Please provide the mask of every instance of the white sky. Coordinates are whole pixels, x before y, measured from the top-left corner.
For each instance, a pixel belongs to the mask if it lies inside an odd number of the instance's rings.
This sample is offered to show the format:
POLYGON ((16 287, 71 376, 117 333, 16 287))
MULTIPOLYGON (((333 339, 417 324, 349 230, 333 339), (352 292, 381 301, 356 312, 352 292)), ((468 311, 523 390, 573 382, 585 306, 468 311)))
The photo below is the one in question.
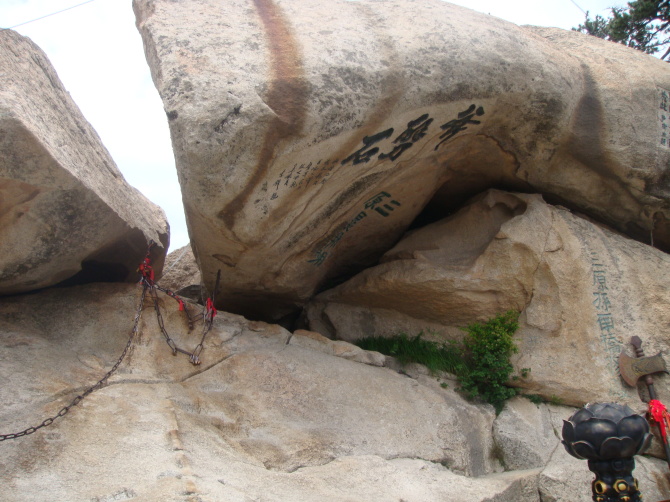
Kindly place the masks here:
MULTIPOLYGON (((135 26, 131 0, 94 0, 89 3, 13 29, 30 38, 46 53, 68 91, 99 135, 128 182, 165 210, 171 227, 171 251, 186 244, 188 238, 166 117, 160 99, 151 79, 140 36, 135 26)), ((608 7, 625 5, 625 1, 607 0, 451 0, 454 3, 517 23, 571 29, 584 21, 583 9, 593 17, 597 14, 608 16, 608 7)), ((0 27, 10 27, 79 4, 85 0, 0 0, 0 27)))

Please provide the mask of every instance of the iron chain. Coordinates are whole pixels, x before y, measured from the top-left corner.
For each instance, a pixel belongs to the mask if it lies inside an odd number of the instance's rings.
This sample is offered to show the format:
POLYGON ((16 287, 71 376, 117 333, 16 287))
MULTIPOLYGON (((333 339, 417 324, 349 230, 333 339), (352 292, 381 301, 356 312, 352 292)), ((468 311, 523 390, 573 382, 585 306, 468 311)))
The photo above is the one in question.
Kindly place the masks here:
POLYGON ((0 442, 6 440, 19 438, 28 435, 32 434, 44 427, 51 425, 55 420, 64 416, 75 406, 79 404, 83 399, 93 392, 101 388, 118 368, 127 354, 132 344, 134 337, 138 331, 139 322, 140 320, 144 302, 148 287, 144 283, 133 326, 126 345, 119 358, 111 369, 95 384, 87 389, 81 394, 76 396, 68 405, 64 407, 54 416, 46 419, 39 425, 30 427, 20 432, 7 434, 0 434, 0 442))
POLYGON ((142 281, 149 289, 154 305, 158 326, 173 354, 181 353, 189 356, 189 361, 194 365, 200 365, 199 355, 202 350, 204 341, 207 334, 211 329, 213 319, 208 319, 206 314, 201 315, 204 319, 203 335, 200 342, 196 347, 192 353, 179 347, 178 347, 165 328, 164 321, 162 315, 158 296, 156 291, 157 289, 178 300, 186 313, 189 324, 189 329, 192 329, 192 319, 188 309, 172 291, 159 287, 144 277, 142 281))
MULTIPOLYGON (((135 316, 132 329, 125 347, 113 367, 96 383, 74 398, 68 405, 63 407, 57 414, 42 421, 39 425, 29 427, 20 432, 7 434, 0 434, 0 442, 21 437, 32 434, 44 427, 51 425, 55 420, 64 416, 90 394, 103 387, 109 378, 114 374, 125 358, 132 345, 135 335, 137 334, 147 292, 153 300, 158 324, 167 344, 175 356, 178 352, 188 355, 191 363, 198 366, 201 362, 199 356, 203 348, 206 335, 211 330, 216 312, 214 305, 213 298, 208 298, 206 307, 202 314, 196 318, 203 318, 203 332, 200 342, 195 348, 193 352, 186 351, 178 347, 169 335, 165 327, 161 312, 157 290, 161 291, 178 301, 180 305, 180 310, 184 310, 188 319, 189 331, 193 328, 193 319, 183 301, 174 293, 155 284, 152 268, 150 264, 150 251, 154 244, 152 240, 143 263, 138 267, 141 274, 140 283, 142 287, 142 291, 135 316)), ((213 297, 215 296, 220 280, 220 270, 218 271, 213 297)))

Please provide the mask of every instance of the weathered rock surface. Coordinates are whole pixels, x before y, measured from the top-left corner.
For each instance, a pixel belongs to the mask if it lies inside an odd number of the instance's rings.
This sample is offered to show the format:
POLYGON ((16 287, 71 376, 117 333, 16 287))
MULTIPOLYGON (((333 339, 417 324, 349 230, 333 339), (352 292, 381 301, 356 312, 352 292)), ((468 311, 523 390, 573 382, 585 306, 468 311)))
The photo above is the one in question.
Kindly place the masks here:
MULTIPOLYGON (((500 468, 493 456, 493 408, 466 402, 452 390, 424 384, 389 369, 362 364, 363 351, 304 332, 292 334, 278 326, 249 322, 240 317, 220 312, 202 354, 203 366, 193 367, 185 356, 173 357, 156 325, 152 306, 148 301, 141 322, 141 334, 108 386, 96 392, 49 427, 25 438, 4 442, 0 470, 5 500, 107 500, 119 494, 144 500, 242 500, 261 496, 269 500, 346 500, 367 489, 372 499, 426 500, 432 491, 448 500, 449 486, 462 478, 467 501, 521 492, 538 477, 524 474, 488 478, 500 468), (482 482, 466 476, 486 476, 482 482)), ((18 430, 55 413, 112 366, 126 343, 141 288, 129 285, 90 285, 7 298, 0 307, 0 376, 5 383, 0 390, 2 433, 18 430)), ((174 302, 166 297, 163 314, 167 330, 181 348, 192 349, 200 337, 199 328, 187 335, 186 323, 174 302)))
MULTIPOLYGON (((219 312, 201 355, 202 366, 192 366, 184 355, 173 356, 157 326, 150 300, 146 302, 138 335, 124 361, 105 387, 95 392, 49 426, 23 438, 1 441, 0 472, 4 500, 27 502, 139 500, 147 502, 298 501, 404 500, 408 502, 537 502, 541 500, 587 501, 591 477, 585 465, 564 452, 555 433, 575 409, 512 400, 496 420, 491 406, 470 403, 423 371, 411 371, 412 378, 383 366, 383 357, 304 331, 289 332, 276 325, 248 321, 240 316, 219 312), (511 469, 503 473, 494 452, 511 469), (512 426, 513 421, 526 437, 522 440, 512 426)), ((0 433, 16 432, 55 414, 110 369, 126 345, 141 289, 135 285, 93 284, 4 299, 0 307, 0 433)), ((669 497, 664 461, 639 459, 636 474, 650 501, 669 497)), ((161 296, 166 329, 179 347, 190 349, 201 339, 199 326, 188 334, 187 323, 173 300, 161 296)))
POLYGON ((572 414, 568 407, 543 404, 537 405, 522 396, 509 400, 495 422, 493 430, 495 443, 500 450, 503 464, 507 470, 518 470, 540 468, 546 466, 557 448, 564 449, 560 444, 563 421, 572 414))
POLYGON ((209 289, 220 268, 225 279, 221 305, 249 316, 277 319, 331 283, 371 263, 391 246, 428 204, 431 211, 446 212, 476 193, 495 185, 540 192, 641 239, 648 239, 654 226, 654 239, 658 247, 670 250, 668 166, 670 147, 665 136, 670 70, 664 63, 626 47, 572 32, 524 28, 441 1, 313 1, 247 0, 174 2, 167 0, 134 0, 134 6, 152 74, 167 111, 193 248, 209 289))
POLYGON ((0 35, 0 190, 0 294, 10 294, 39 289, 69 279, 75 282, 136 280, 135 270, 145 255, 150 239, 159 244, 154 250, 154 268, 160 273, 168 240, 168 226, 164 213, 126 182, 92 127, 85 119, 63 86, 46 56, 33 42, 11 30, 1 30, 0 35))
POLYGON ((165 264, 160 281, 161 286, 170 290, 181 293, 190 298, 200 298, 201 280, 201 275, 191 248, 190 244, 188 244, 171 252, 165 257, 165 264))
MULTIPOLYGON (((381 264, 365 271, 340 286, 320 294, 306 308, 310 328, 329 337, 350 341, 365 336, 431 331, 436 340, 461 339, 463 327, 475 321, 482 322, 512 308, 522 313, 515 338, 520 352, 513 358, 518 369, 531 368, 529 377, 516 382, 530 392, 579 406, 591 401, 622 401, 635 408, 641 405, 637 390, 625 386, 618 374, 618 356, 623 348, 631 355, 630 336, 639 334, 649 355, 670 349, 664 326, 670 325, 670 257, 661 251, 617 234, 559 207, 548 205, 537 195, 522 195, 492 190, 478 197, 455 215, 409 234, 382 257, 381 264)), ((669 377, 659 374, 656 385, 663 400, 670 399, 669 377)))

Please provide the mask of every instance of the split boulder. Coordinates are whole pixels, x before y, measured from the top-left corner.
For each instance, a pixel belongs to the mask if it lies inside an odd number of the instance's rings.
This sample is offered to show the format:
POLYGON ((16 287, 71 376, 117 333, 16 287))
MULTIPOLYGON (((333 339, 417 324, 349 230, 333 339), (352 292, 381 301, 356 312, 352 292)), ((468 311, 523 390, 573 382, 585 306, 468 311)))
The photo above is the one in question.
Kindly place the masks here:
POLYGON ((159 274, 170 237, 165 214, 126 182, 95 131, 85 119, 63 86, 45 54, 29 39, 11 30, 1 30, 0 35, 0 169, 0 295, 13 294, 39 289, 69 280, 74 283, 93 281, 135 281, 135 270, 142 261, 151 240, 157 244, 153 251, 154 269, 159 274))
POLYGON ((224 278, 220 305, 249 317, 277 319, 295 310, 315 293, 368 266, 397 241, 425 207, 432 215, 445 214, 473 195, 495 185, 539 193, 585 213, 641 240, 653 236, 658 247, 670 250, 668 165, 670 154, 668 139, 670 71, 666 63, 632 49, 575 32, 526 28, 438 0, 345 1, 217 0, 134 0, 134 6, 149 65, 168 116, 193 249, 207 287, 212 289, 219 268, 224 278))

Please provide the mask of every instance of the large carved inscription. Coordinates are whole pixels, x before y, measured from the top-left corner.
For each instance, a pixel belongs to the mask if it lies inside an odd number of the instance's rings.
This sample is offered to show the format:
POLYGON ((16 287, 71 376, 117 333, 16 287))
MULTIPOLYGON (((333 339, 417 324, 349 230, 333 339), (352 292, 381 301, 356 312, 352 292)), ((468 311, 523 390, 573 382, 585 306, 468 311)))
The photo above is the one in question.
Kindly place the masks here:
MULTIPOLYGON (((362 138, 358 149, 343 159, 321 159, 303 164, 296 164, 290 169, 283 169, 272 185, 272 192, 269 199, 274 200, 291 190, 299 190, 326 184, 332 177, 337 169, 349 168, 366 164, 374 160, 383 161, 397 161, 407 151, 428 138, 434 120, 427 112, 409 121, 399 134, 395 134, 395 128, 388 128, 362 138), (392 138, 391 144, 382 150, 381 142, 392 138)), ((347 222, 340 226, 322 243, 316 247, 307 263, 318 267, 322 265, 333 252, 338 243, 354 228, 370 216, 377 218, 390 218, 394 211, 402 206, 402 202, 396 198, 388 191, 383 190, 364 202, 359 210, 347 222)), ((433 152, 446 147, 446 143, 460 133, 467 130, 469 126, 482 124, 479 118, 485 114, 484 107, 473 104, 441 125, 438 131, 433 131, 432 137, 439 133, 437 144, 433 148, 433 152)), ((261 190, 267 192, 268 188, 266 184, 261 190)))
MULTIPOLYGON (((415 117, 403 123, 402 127, 390 127, 362 137, 354 151, 342 157, 320 158, 316 156, 283 167, 261 184, 254 203, 267 215, 275 204, 280 204, 283 197, 294 198, 303 194, 309 199, 311 190, 319 190, 341 174, 355 180, 355 170, 369 167, 387 169, 406 159, 411 159, 412 152, 428 155, 447 150, 449 141, 482 123, 480 119, 486 114, 483 104, 472 103, 458 108, 451 106, 451 111, 417 113, 415 117), (443 124, 438 119, 441 115, 443 124)), ((382 219, 391 218, 396 210, 402 207, 402 201, 385 187, 353 210, 349 219, 339 225, 313 249, 307 263, 319 267, 329 258, 340 241, 355 227, 382 219)), ((337 192, 346 191, 346 186, 351 186, 352 181, 346 181, 344 189, 337 192)), ((329 150, 338 151, 337 144, 329 150)))
POLYGON ((333 176, 338 169, 364 165, 374 160, 385 161, 396 161, 414 146, 426 140, 430 134, 440 133, 438 143, 433 147, 434 152, 444 148, 446 143, 460 133, 467 130, 469 126, 482 124, 478 118, 485 114, 484 107, 473 104, 440 126, 438 131, 434 131, 434 119, 427 112, 406 123, 403 130, 397 134, 394 127, 388 128, 362 138, 358 149, 343 159, 336 158, 314 159, 303 162, 296 162, 292 167, 283 169, 271 183, 263 182, 256 204, 265 198, 274 201, 295 190, 306 190, 310 188, 325 185, 333 176), (382 151, 380 143, 393 137, 390 145, 382 151))

